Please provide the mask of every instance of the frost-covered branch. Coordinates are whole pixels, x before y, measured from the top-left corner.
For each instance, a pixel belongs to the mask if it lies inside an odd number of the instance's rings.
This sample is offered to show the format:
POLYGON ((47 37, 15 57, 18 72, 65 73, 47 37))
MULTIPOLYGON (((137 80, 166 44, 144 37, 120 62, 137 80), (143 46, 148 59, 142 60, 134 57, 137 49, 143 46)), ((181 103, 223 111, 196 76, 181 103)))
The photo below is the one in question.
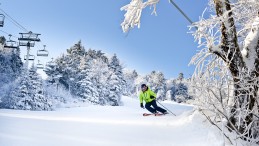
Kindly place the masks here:
POLYGON ((247 67, 248 67, 249 70, 256 70, 258 73, 259 75, 259 68, 258 70, 259 64, 259 50, 258 52, 259 44, 259 16, 257 16, 252 24, 252 26, 251 31, 250 31, 245 39, 244 44, 244 49, 242 51, 242 55, 247 67))
POLYGON ((140 20, 142 12, 142 10, 148 6, 153 6, 154 8, 152 14, 155 14, 156 16, 156 4, 160 1, 158 0, 148 0, 144 2, 142 1, 144 0, 131 0, 131 2, 130 3, 126 5, 121 8, 121 11, 126 11, 125 15, 123 16, 125 17, 123 23, 122 21, 121 25, 123 32, 128 32, 130 28, 134 28, 134 26, 138 26, 139 29, 140 27, 140 20))
MULTIPOLYGON (((193 76, 193 85, 196 89, 196 93, 197 97, 196 99, 196 103, 201 111, 203 111, 207 118, 209 118, 213 125, 218 125, 222 117, 227 121, 228 125, 224 124, 227 128, 235 131, 237 135, 237 138, 242 139, 247 138, 252 143, 257 143, 256 134, 259 130, 256 124, 258 124, 258 120, 255 115, 254 118, 251 115, 258 113, 258 109, 255 105, 252 109, 249 107, 253 99, 252 97, 256 96, 253 89, 259 87, 258 83, 258 79, 254 78, 253 80, 243 80, 238 83, 240 87, 239 92, 242 94, 236 95, 234 94, 235 88, 228 69, 224 62, 219 58, 214 58, 210 59, 205 60, 206 63, 200 63, 204 66, 199 69, 200 73, 193 76), (233 105, 237 104, 235 112, 231 112, 233 105), (232 122, 233 115, 237 120, 236 122, 232 122), (246 88, 246 92, 242 91, 246 88), (250 98, 246 96, 250 94, 250 98)), ((249 78, 250 74, 243 74, 238 77, 241 78, 249 78)), ((228 135, 226 132, 224 135, 228 135)))
MULTIPOLYGON (((206 115, 202 110, 201 112, 207 119, 211 124, 215 126, 221 131, 224 130, 217 125, 217 124, 212 121, 210 117, 206 115)), ((228 140, 231 144, 233 144, 230 138, 224 133, 223 132, 224 135, 228 140)))

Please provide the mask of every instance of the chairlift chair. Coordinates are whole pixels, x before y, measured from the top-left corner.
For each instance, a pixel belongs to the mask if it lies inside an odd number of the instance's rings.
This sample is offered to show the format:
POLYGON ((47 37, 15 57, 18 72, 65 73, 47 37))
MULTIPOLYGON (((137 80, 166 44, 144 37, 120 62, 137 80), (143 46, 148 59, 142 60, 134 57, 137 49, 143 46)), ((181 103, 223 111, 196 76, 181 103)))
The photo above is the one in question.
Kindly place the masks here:
POLYGON ((50 62, 49 60, 46 64, 46 66, 49 66, 54 63, 54 58, 52 57, 50 62))
POLYGON ((45 50, 46 45, 44 45, 44 49, 40 50, 37 51, 37 56, 47 57, 49 53, 46 49, 45 50))
POLYGON ((18 48, 17 42, 12 40, 11 41, 11 36, 13 35, 9 34, 9 40, 7 41, 6 42, 4 46, 6 48, 14 48, 14 49, 18 48))
POLYGON ((4 26, 4 22, 5 16, 2 14, 0 14, 0 27, 3 27, 4 26))
POLYGON ((18 46, 16 42, 17 41, 11 41, 13 40, 9 41, 6 41, 5 46, 4 44, 4 48, 15 48, 13 49, 18 48, 18 46))
POLYGON ((29 42, 19 41, 19 46, 25 46, 34 47, 35 43, 36 42, 29 42))
POLYGON ((44 69, 44 65, 40 63, 40 61, 38 59, 37 69, 44 69))
MULTIPOLYGON (((28 60, 30 61, 34 61, 35 60, 35 56, 33 55, 29 55, 28 60)), ((24 60, 27 60, 27 55, 25 55, 24 58, 24 60)))

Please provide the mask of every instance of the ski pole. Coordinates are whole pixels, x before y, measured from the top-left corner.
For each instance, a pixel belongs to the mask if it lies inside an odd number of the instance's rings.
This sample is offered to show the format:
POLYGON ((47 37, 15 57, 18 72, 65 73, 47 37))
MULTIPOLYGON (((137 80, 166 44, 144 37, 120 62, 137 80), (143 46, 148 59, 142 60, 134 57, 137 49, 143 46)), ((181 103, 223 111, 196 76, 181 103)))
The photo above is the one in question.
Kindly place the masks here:
POLYGON ((175 116, 177 116, 175 114, 163 105, 159 102, 157 100, 157 104, 158 103, 167 110, 172 114, 175 116))

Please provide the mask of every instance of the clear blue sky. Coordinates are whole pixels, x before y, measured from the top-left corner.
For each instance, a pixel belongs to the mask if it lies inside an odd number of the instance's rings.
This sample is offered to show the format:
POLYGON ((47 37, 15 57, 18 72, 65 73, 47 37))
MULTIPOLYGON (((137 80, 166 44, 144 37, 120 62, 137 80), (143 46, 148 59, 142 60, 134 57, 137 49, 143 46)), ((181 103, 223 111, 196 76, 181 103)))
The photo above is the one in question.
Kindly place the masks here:
MULTIPOLYGON (((102 50, 104 52, 111 55, 115 53, 126 67, 131 69, 135 69, 141 74, 147 74, 154 70, 161 71, 164 73, 166 78, 177 77, 180 72, 184 73, 186 78, 194 72, 194 66, 188 67, 188 63, 197 50, 197 46, 191 34, 187 33, 189 22, 166 0, 161 0, 157 7, 157 12, 158 16, 151 15, 152 9, 146 8, 142 14, 141 23, 141 29, 135 28, 127 35, 123 33, 120 24, 123 21, 125 12, 119 10, 121 7, 130 2, 130 0, 66 0, 62 1, 56 0, 2 0, 0 7, 2 9, 28 30, 33 32, 42 34, 39 38, 43 41, 37 44, 32 50, 32 54, 36 54, 36 49, 43 49, 43 44, 47 45, 50 55, 47 59, 40 58, 41 62, 46 62, 52 57, 56 57, 63 53, 80 39, 86 48, 90 48, 102 50)), ((197 21, 207 5, 208 0, 200 0, 193 2, 186 0, 174 0, 193 21, 197 21)), ((25 32, 6 19, 4 27, 0 29, 19 37, 19 32, 25 32)), ((0 31, 0 35, 8 36, 0 31)), ((21 47, 23 54, 25 48, 21 47)))

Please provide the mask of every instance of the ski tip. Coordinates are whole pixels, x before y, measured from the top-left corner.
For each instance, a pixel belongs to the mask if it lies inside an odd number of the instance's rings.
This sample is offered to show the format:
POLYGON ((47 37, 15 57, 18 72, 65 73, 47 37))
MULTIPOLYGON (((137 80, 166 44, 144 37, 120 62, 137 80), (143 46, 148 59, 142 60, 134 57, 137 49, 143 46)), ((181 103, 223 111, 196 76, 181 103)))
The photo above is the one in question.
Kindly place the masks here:
POLYGON ((162 116, 166 114, 157 113, 157 114, 154 115, 156 116, 162 116))
POLYGON ((153 114, 146 113, 143 113, 143 116, 148 116, 153 114))
POLYGON ((143 116, 148 116, 152 115, 157 116, 161 116, 165 114, 160 113, 153 114, 151 113, 143 113, 143 116))

